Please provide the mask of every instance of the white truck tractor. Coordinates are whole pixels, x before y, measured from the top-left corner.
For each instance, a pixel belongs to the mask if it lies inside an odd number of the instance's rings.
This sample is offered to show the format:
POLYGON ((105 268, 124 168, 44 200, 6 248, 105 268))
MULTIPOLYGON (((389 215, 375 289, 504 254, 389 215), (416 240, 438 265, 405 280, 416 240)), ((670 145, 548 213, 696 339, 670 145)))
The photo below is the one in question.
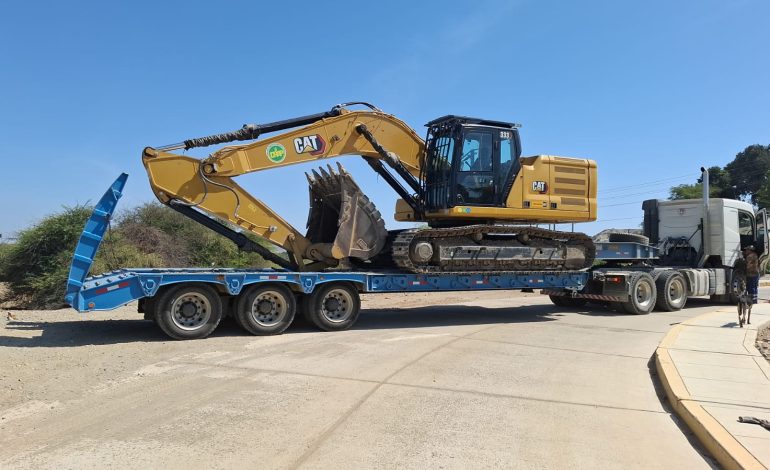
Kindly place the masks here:
POLYGON ((682 309, 688 298, 708 296, 717 301, 734 302, 742 278, 746 276, 742 250, 753 245, 760 256, 760 269, 764 273, 770 254, 766 209, 757 210, 749 203, 737 200, 709 197, 708 171, 702 168, 704 185, 703 199, 682 200, 647 200, 641 204, 644 212, 643 235, 621 234, 610 235, 609 242, 597 244, 597 258, 605 261, 604 265, 592 269, 591 279, 582 291, 560 290, 546 290, 553 302, 561 306, 579 306, 589 301, 602 301, 611 303, 620 310, 636 314, 648 313, 654 308, 669 311, 682 309))

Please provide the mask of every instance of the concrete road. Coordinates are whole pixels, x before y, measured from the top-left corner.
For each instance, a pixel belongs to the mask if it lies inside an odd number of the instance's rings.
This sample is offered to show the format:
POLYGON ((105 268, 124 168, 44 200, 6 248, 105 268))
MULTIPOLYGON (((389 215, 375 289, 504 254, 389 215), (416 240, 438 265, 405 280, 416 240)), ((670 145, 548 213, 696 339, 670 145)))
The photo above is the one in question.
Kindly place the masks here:
MULTIPOLYGON (((53 340, 57 324, 7 322, 0 349, 34 359, 19 370, 54 361, 58 369, 46 371, 45 386, 27 385, 25 397, 5 396, 8 406, 0 410, 0 468, 487 468, 707 468, 713 465, 663 404, 650 360, 660 339, 675 323, 719 307, 694 300, 686 311, 639 316, 621 315, 599 308, 568 310, 552 306, 545 296, 472 294, 464 304, 408 308, 372 308, 365 310, 355 330, 324 334, 300 325, 277 337, 247 337, 233 325, 226 325, 210 339, 191 342, 166 342, 149 322, 110 319, 109 328, 99 328, 99 321, 70 321, 65 339, 53 340), (110 376, 99 375, 112 360, 130 363, 110 376), (86 355, 67 357, 80 347, 86 355)), ((0 370, 5 378, 14 373, 7 361, 0 370)))

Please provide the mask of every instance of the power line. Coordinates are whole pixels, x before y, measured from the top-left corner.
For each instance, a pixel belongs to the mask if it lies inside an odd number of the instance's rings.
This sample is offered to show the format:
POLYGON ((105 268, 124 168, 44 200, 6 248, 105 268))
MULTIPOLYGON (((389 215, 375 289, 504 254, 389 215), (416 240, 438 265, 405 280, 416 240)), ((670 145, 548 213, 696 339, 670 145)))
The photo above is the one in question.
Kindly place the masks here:
MULTIPOLYGON (((673 186, 675 186, 680 183, 675 180, 671 180, 673 181, 666 182, 643 184, 629 186, 626 188, 619 189, 615 189, 611 191, 599 188, 599 192, 603 194, 621 194, 626 191, 638 189, 660 187, 659 190, 664 191, 673 186)), ((686 184, 683 180, 681 184, 686 184)))
POLYGON ((650 185, 654 183, 660 183, 673 180, 688 178, 693 177, 693 173, 689 173, 691 174, 670 177, 661 179, 653 180, 645 182, 638 183, 631 185, 626 185, 607 188, 602 191, 606 191, 604 192, 609 192, 642 186, 646 186, 650 185))
MULTIPOLYGON (((682 179, 691 178, 695 180, 692 184, 698 184, 697 180, 702 177, 702 173, 698 173, 692 174, 673 176, 630 185, 616 186, 600 190, 604 193, 611 193, 623 191, 632 188, 663 184, 682 179)), ((756 163, 750 162, 745 162, 738 164, 733 164, 731 169, 748 169, 756 166, 756 163)), ((712 165, 712 167, 716 166, 726 171, 726 166, 732 163, 731 162, 723 166, 712 165)))
POLYGON ((626 220, 637 219, 640 217, 623 217, 625 218, 621 218, 601 219, 597 219, 596 223, 597 222, 607 222, 611 221, 626 220))
POLYGON ((622 195, 624 193, 630 191, 638 190, 650 188, 656 188, 661 191, 668 191, 672 187, 676 186, 680 184, 687 184, 685 179, 683 179, 678 181, 677 180, 673 180, 669 182, 665 182, 653 183, 641 185, 633 185, 626 188, 621 189, 617 189, 610 191, 599 188, 599 192, 602 194, 606 194, 613 195, 613 197, 622 195))
MULTIPOLYGON (((634 196, 664 192, 669 192, 669 190, 663 189, 656 189, 654 190, 644 191, 632 193, 616 195, 612 198, 618 198, 634 196)), ((602 197, 602 193, 599 193, 598 197, 600 198, 602 197)))
POLYGON ((639 201, 626 202, 624 203, 608 204, 601 205, 600 207, 612 207, 628 205, 638 204, 645 201, 643 200, 637 200, 639 201))

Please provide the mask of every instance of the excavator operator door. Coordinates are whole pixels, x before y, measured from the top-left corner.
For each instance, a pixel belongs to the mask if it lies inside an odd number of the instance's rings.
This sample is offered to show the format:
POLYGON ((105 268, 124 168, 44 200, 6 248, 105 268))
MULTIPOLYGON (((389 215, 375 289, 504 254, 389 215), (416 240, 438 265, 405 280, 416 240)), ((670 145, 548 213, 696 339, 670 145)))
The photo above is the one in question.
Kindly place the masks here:
POLYGON ((446 116, 430 122, 426 144, 426 163, 423 167, 424 198, 426 212, 460 206, 504 206, 511 184, 520 167, 519 159, 521 152, 518 130, 515 124, 453 116, 446 116))

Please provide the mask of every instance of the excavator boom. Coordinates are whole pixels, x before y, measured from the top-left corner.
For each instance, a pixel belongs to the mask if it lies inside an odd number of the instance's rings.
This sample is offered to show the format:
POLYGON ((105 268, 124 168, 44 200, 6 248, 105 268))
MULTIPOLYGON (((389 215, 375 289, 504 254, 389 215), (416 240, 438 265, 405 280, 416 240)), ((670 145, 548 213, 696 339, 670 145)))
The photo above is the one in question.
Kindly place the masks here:
MULTIPOLYGON (((411 128, 400 120, 375 108, 367 111, 354 111, 338 106, 327 112, 262 126, 245 126, 240 131, 188 140, 182 143, 160 148, 145 148, 142 158, 154 193, 160 201, 188 215, 194 216, 193 211, 210 215, 226 223, 195 218, 227 236, 236 237, 228 225, 257 235, 281 247, 293 256, 293 267, 304 268, 306 259, 335 265, 337 260, 352 256, 366 259, 380 250, 387 236, 381 216, 344 169, 323 171, 310 177, 312 210, 308 222, 308 237, 302 234, 265 204, 237 184, 232 178, 243 174, 345 155, 361 155, 379 172, 398 185, 397 180, 383 167, 382 159, 416 190, 419 186, 420 156, 424 154, 424 142, 411 128), (203 160, 169 152, 181 148, 187 149, 231 141, 258 137, 260 133, 286 129, 305 124, 299 128, 245 145, 223 147, 203 160)), ((402 198, 413 199, 411 193, 401 185, 396 187, 402 198)))

